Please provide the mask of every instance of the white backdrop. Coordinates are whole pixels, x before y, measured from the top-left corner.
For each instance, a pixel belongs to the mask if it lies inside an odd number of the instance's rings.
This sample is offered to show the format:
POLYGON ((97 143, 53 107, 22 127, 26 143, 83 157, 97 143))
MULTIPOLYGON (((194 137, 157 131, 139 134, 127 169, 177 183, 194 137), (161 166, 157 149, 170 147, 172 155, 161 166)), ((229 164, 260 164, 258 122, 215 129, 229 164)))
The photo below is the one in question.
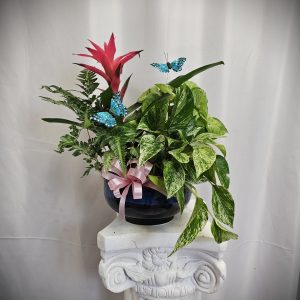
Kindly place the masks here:
POLYGON ((188 57, 184 71, 223 59, 226 65, 207 71, 194 79, 207 91, 211 113, 221 118, 230 130, 227 141, 228 157, 231 168, 232 193, 236 201, 235 231, 240 235, 239 241, 230 242, 225 258, 228 268, 228 277, 222 289, 215 294, 202 297, 208 300, 271 300, 296 299, 300 260, 299 150, 300 104, 299 82, 300 76, 300 2, 290 0, 224 1, 180 0, 58 1, 25 1, 2 1, 0 5, 0 126, 1 157, 0 181, 0 299, 9 300, 83 300, 122 300, 122 295, 114 295, 105 290, 97 274, 97 268, 100 257, 96 244, 96 234, 113 219, 114 214, 103 201, 100 176, 95 173, 87 178, 79 178, 84 170, 84 163, 68 154, 59 155, 54 152, 58 138, 65 130, 64 125, 52 125, 40 121, 40 117, 73 116, 62 108, 38 100, 42 84, 56 84, 72 88, 79 68, 71 63, 83 60, 70 54, 84 52, 88 37, 99 43, 105 42, 114 31, 119 55, 126 51, 144 49, 141 59, 135 59, 124 66, 125 76, 134 73, 126 98, 127 104, 155 82, 165 81, 164 77, 148 65, 153 61, 164 61, 163 51, 167 51, 171 58, 182 56, 188 57))

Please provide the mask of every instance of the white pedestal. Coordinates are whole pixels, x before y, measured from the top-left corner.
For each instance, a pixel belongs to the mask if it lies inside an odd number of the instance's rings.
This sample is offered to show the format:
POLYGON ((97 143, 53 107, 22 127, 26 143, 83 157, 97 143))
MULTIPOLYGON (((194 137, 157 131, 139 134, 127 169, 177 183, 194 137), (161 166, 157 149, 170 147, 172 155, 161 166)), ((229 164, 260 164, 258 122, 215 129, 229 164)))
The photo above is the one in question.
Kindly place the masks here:
POLYGON ((106 288, 115 293, 125 292, 125 300, 183 299, 194 300, 201 300, 201 292, 208 293, 214 293, 226 277, 226 266, 222 258, 222 254, 228 244, 224 243, 219 245, 215 243, 210 232, 209 223, 194 242, 169 257, 168 256, 189 218, 193 203, 190 203, 181 217, 177 216, 170 222, 166 224, 151 226, 134 225, 124 221, 117 217, 111 224, 98 233, 97 242, 101 252, 102 259, 99 265, 99 273, 106 288))

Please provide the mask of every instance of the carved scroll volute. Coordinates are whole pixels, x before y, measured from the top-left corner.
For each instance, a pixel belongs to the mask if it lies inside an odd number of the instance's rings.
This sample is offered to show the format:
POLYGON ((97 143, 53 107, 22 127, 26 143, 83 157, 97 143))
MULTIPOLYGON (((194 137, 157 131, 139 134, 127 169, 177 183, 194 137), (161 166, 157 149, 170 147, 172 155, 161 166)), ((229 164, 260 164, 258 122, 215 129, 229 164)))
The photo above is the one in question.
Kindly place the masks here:
POLYGON ((217 290, 219 286, 225 278, 226 272, 226 267, 224 262, 206 253, 196 253, 192 251, 187 251, 184 256, 174 255, 168 258, 169 249, 161 248, 148 248, 141 250, 137 250, 124 254, 120 254, 100 262, 99 271, 105 285, 110 291, 118 293, 133 287, 139 296, 154 299, 169 299, 191 295, 197 290, 206 293, 211 293, 217 290))
POLYGON ((226 274, 226 267, 225 263, 221 261, 217 261, 213 264, 212 264, 208 262, 202 261, 196 271, 194 272, 193 277, 195 283, 198 290, 202 292, 208 293, 212 293, 216 291, 222 283, 225 278, 226 274))
POLYGON ((111 291, 115 293, 119 293, 124 291, 135 286, 135 283, 129 279, 125 272, 125 269, 128 264, 134 264, 137 262, 132 260, 129 263, 127 260, 123 261, 122 260, 118 262, 118 261, 114 259, 114 260, 108 263, 104 263, 103 261, 100 262, 99 267, 99 273, 102 278, 105 287, 111 291))

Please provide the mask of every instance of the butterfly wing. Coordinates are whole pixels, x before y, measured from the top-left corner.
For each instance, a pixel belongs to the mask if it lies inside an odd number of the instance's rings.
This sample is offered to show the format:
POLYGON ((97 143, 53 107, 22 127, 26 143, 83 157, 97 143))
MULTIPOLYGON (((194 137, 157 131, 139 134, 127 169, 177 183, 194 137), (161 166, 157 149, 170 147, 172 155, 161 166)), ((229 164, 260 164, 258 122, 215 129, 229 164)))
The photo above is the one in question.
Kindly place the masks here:
POLYGON ((171 65, 172 71, 173 69, 176 73, 177 72, 182 70, 182 67, 186 60, 186 58, 182 57, 179 58, 170 63, 171 65))
POLYGON ((158 69, 159 69, 160 72, 167 73, 169 72, 169 68, 167 64, 157 63, 153 63, 150 65, 158 69))
POLYGON ((121 97, 119 92, 115 94, 114 94, 111 100, 110 106, 110 110, 115 116, 119 116, 123 117, 127 115, 127 110, 125 106, 123 105, 121 97))
POLYGON ((91 120, 98 122, 98 123, 103 124, 107 127, 113 127, 117 125, 116 122, 115 118, 109 113, 107 112, 97 112, 96 114, 91 117, 91 120))

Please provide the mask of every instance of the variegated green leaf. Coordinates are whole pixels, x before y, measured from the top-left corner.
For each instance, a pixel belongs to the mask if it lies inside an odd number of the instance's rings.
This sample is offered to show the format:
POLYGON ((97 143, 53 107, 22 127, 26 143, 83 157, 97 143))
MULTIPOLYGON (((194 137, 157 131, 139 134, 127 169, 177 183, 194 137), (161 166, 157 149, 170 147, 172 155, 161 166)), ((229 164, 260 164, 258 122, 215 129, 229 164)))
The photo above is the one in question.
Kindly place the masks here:
POLYGON ((160 91, 158 87, 156 86, 154 86, 152 87, 147 90, 141 95, 139 96, 138 101, 138 102, 142 102, 146 100, 149 100, 149 98, 155 98, 160 95, 160 91))
POLYGON ((212 202, 213 211, 216 218, 225 224, 231 226, 229 227, 233 227, 234 211, 234 201, 229 191, 225 188, 223 186, 213 185, 212 202))
POLYGON ((179 163, 172 161, 164 161, 163 164, 163 174, 165 185, 167 192, 167 197, 169 198, 171 197, 184 185, 185 181, 185 173, 183 167, 179 163))
POLYGON ((229 172, 229 168, 228 164, 226 160, 223 156, 217 155, 215 163, 216 168, 216 172, 218 176, 220 182, 224 187, 228 189, 229 188, 230 180, 229 175, 228 177, 229 172))
POLYGON ((195 117, 193 117, 193 100, 194 102, 193 97, 191 90, 186 86, 180 86, 182 87, 176 89, 176 96, 173 100, 174 106, 173 104, 172 109, 169 114, 168 125, 170 130, 175 130, 182 129, 186 132, 187 128, 189 124, 195 117))
POLYGON ((215 219, 214 219, 211 225, 211 231, 213 235, 215 240, 217 243, 221 243, 227 241, 231 239, 238 239, 238 235, 228 230, 219 222, 215 219))
POLYGON ((220 144, 214 143, 214 146, 217 147, 224 156, 225 158, 226 156, 226 147, 222 144, 220 144))
POLYGON ((121 167, 123 172, 125 172, 126 168, 125 155, 125 148, 124 143, 120 137, 114 137, 109 140, 109 144, 114 154, 120 161, 121 167))
POLYGON ((165 128, 168 112, 169 101, 173 96, 166 94, 166 95, 157 97, 150 103, 147 98, 144 100, 142 108, 143 114, 139 123, 138 128, 139 129, 151 132, 159 132, 163 130, 165 128))
POLYGON ((149 175, 148 176, 149 180, 155 185, 165 192, 166 192, 166 190, 163 178, 159 176, 149 175))
POLYGON ((207 131, 211 133, 214 133, 219 135, 223 135, 227 133, 228 132, 224 124, 218 119, 214 117, 210 116, 208 116, 207 119, 207 131))
POLYGON ((140 151, 139 164, 142 165, 147 161, 157 154, 159 152, 164 149, 164 144, 158 136, 157 139, 154 135, 150 134, 146 134, 141 138, 140 145, 140 151))
POLYGON ((180 211, 181 215, 184 209, 185 202, 184 187, 184 186, 180 188, 176 193, 176 197, 178 204, 178 205, 180 209, 180 211))
POLYGON ((194 165, 196 170, 196 174, 197 176, 198 177, 212 166, 216 158, 216 154, 215 152, 210 146, 206 145, 204 145, 197 147, 193 148, 193 155, 194 165))
POLYGON ((157 86, 161 92, 168 94, 173 94, 173 87, 169 86, 171 85, 163 84, 155 84, 155 86, 157 86))
POLYGON ((188 163, 189 161, 189 156, 185 153, 183 152, 185 148, 186 147, 182 147, 174 150, 169 151, 169 155, 170 153, 178 162, 183 163, 188 163))
POLYGON ((211 144, 215 145, 215 144, 214 140, 220 137, 222 137, 218 134, 205 132, 197 135, 193 138, 191 143, 190 144, 192 147, 200 145, 204 143, 205 144, 211 144))
POLYGON ((196 109, 201 117, 205 120, 207 120, 208 110, 208 108, 207 103, 208 103, 205 91, 200 88, 196 87, 198 88, 193 88, 192 91, 194 99, 194 104, 196 109))
POLYGON ((169 255, 171 255, 179 249, 187 245, 193 241, 204 227, 207 222, 208 218, 208 210, 206 205, 203 200, 199 197, 197 197, 193 211, 188 223, 187 224, 184 230, 178 239, 174 248, 171 254, 169 255))

